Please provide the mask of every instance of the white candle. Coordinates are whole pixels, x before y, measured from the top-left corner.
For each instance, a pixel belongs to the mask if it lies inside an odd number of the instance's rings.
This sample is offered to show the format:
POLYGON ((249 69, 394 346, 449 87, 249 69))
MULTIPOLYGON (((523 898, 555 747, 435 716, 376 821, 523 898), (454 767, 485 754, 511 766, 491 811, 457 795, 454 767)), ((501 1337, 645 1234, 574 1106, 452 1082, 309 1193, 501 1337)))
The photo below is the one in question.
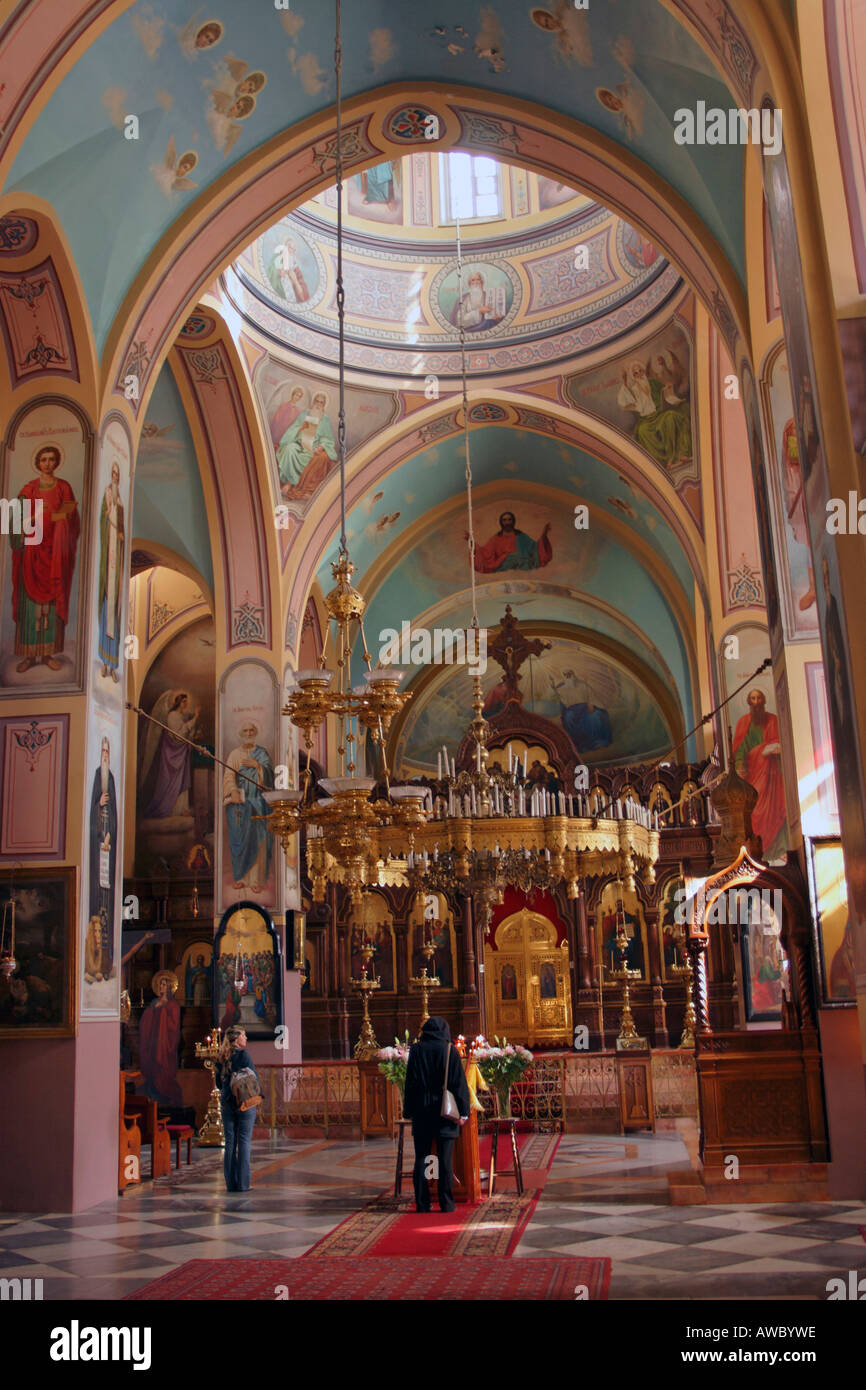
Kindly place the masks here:
POLYGON ((482 767, 482 755, 480 743, 476 743, 476 770, 481 773, 482 767))
POLYGON ((456 777, 456 772, 455 761, 452 756, 451 763, 451 775, 452 779, 456 777))
POLYGON ((437 754, 437 780, 441 780, 442 776, 442 755, 440 750, 437 754))

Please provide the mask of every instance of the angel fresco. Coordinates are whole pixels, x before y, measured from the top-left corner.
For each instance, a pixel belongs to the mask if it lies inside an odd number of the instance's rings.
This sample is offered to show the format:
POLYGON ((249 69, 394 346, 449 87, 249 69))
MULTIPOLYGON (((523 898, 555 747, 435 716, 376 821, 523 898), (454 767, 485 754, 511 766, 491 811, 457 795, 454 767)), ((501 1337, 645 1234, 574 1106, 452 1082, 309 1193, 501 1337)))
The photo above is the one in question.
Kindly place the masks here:
POLYGON ((150 171, 155 181, 165 196, 169 198, 172 192, 187 191, 197 188, 199 185, 187 176, 198 164, 198 155, 194 150, 187 150, 178 158, 173 135, 168 142, 162 163, 154 163, 150 165, 150 171))
POLYGON ((192 782, 191 763, 192 748, 174 734, 192 740, 195 734, 200 708, 191 706, 188 692, 181 690, 167 690, 159 697, 149 713, 167 728, 149 722, 140 774, 142 815, 144 819, 163 819, 176 816, 191 817, 189 794, 192 782))
POLYGON ((632 140, 643 131, 643 101, 629 79, 627 79, 612 88, 600 87, 596 89, 596 98, 605 109, 618 118, 627 139, 632 140))
POLYGON ((537 27, 553 36, 554 51, 558 59, 588 67, 592 65, 593 59, 591 40, 587 15, 575 7, 571 0, 557 0, 552 10, 539 7, 530 10, 530 18, 537 27))
POLYGON ((199 23, 199 18, 205 7, 201 6, 182 29, 176 29, 178 43, 185 57, 189 60, 194 59, 198 54, 211 48, 220 42, 224 33, 224 26, 219 20, 210 19, 199 23))
POLYGON ((657 354, 646 364, 637 359, 629 363, 622 372, 622 382, 617 399, 619 406, 637 416, 633 431, 635 440, 657 463, 666 468, 692 459, 692 444, 688 374, 676 354, 669 351, 657 354))
POLYGON ((241 122, 251 115, 256 105, 256 94, 266 85, 266 75, 261 70, 251 71, 247 62, 229 55, 215 67, 215 79, 204 84, 210 88, 210 105, 206 115, 208 125, 218 150, 227 157, 241 133, 241 122))

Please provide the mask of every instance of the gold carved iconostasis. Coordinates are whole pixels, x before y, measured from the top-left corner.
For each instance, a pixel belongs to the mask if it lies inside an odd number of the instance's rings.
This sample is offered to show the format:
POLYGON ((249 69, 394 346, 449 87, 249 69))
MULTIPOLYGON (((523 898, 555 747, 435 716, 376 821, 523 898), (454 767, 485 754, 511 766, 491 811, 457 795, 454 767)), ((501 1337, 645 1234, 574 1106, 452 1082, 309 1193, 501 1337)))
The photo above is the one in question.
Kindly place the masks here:
POLYGON ((559 920, 553 900, 546 895, 538 895, 532 908, 518 904, 521 896, 508 888, 503 906, 496 910, 484 950, 484 962, 488 1036, 528 1045, 570 1046, 573 1038, 569 953, 566 927, 559 920))

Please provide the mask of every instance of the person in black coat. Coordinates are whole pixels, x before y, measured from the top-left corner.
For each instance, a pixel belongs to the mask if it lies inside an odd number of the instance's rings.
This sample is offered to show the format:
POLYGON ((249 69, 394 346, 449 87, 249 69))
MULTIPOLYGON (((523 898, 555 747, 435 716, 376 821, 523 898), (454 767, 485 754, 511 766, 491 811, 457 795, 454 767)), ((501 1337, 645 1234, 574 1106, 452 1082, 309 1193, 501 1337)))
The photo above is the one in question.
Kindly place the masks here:
POLYGON ((469 1118, 470 1106, 469 1091, 459 1054, 451 1044, 450 1029, 445 1019, 433 1016, 424 1024, 418 1041, 411 1046, 408 1059, 403 1106, 404 1118, 411 1119, 415 1150, 414 1183, 416 1206, 419 1212, 430 1212, 429 1176, 437 1176, 439 1207, 444 1212, 454 1211, 453 1184, 453 1147, 459 1131, 459 1123, 442 1119, 440 1114, 445 1087, 447 1057, 447 1088, 453 1093, 459 1112, 461 1126, 469 1118), (434 1138, 436 1142, 438 1165, 428 1163, 434 1138))
POLYGON ((234 1025, 227 1030, 215 1067, 215 1083, 220 1092, 220 1108, 225 1137, 224 1162, 224 1175, 228 1192, 248 1191, 250 1187, 250 1159, 252 1134, 255 1122, 256 1107, 242 1112, 235 1100, 231 1087, 232 1074, 244 1069, 255 1071, 253 1060, 246 1048, 247 1038, 243 1026, 234 1025))

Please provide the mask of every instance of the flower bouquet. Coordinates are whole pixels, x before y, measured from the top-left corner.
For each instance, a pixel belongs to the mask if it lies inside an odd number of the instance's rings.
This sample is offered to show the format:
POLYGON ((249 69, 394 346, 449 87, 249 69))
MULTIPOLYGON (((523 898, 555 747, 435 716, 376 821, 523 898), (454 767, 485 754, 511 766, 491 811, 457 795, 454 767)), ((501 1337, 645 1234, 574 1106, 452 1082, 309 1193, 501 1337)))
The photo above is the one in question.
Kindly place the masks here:
POLYGON ((508 1044, 505 1038, 494 1037, 495 1046, 491 1047, 485 1038, 480 1035, 473 1041, 471 1049, 472 1056, 485 1080, 497 1093, 500 1117, 505 1118, 510 1117, 510 1091, 513 1084, 533 1062, 533 1054, 523 1046, 508 1044))
POLYGON ((377 1053, 378 1065, 380 1071, 390 1082, 398 1087, 402 1099, 404 1092, 410 1043, 408 1028, 403 1041, 395 1037, 393 1046, 381 1048, 377 1053))

